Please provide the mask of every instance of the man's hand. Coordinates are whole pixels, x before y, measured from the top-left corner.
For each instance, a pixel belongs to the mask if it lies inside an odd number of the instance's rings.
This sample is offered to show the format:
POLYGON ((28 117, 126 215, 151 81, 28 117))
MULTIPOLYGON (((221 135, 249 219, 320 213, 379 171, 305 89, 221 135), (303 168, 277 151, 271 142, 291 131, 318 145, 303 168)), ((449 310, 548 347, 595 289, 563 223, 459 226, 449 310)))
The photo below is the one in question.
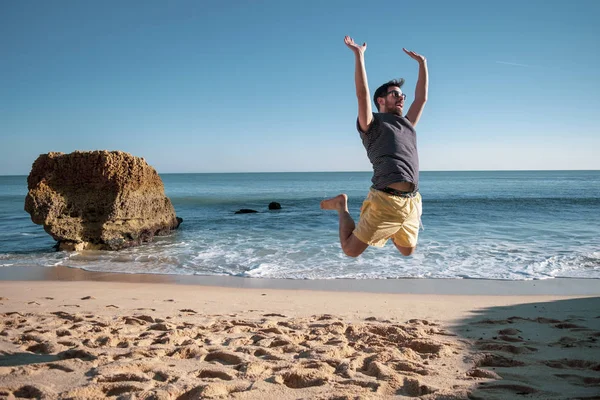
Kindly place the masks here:
POLYGON ((347 47, 351 49, 355 54, 359 54, 363 55, 366 50, 367 46, 366 42, 361 46, 355 43, 353 39, 349 36, 345 36, 344 41, 347 47))
POLYGON ((426 62, 426 58, 423 56, 412 51, 406 50, 408 49, 403 48, 403 51, 412 58, 420 63, 424 63, 426 62))

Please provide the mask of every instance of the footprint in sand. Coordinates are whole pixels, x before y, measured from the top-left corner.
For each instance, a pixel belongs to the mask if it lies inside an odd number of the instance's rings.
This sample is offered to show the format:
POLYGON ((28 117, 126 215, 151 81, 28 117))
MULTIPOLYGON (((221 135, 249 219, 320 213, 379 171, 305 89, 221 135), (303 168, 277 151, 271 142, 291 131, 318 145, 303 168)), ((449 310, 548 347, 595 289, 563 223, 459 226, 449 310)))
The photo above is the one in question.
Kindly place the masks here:
POLYGON ((399 394, 411 397, 415 397, 429 394, 434 392, 435 390, 426 385, 422 384, 418 379, 404 377, 402 386, 398 389, 396 393, 399 394))
POLYGON ((26 348, 27 351, 38 354, 53 354, 59 351, 60 347, 53 343, 49 342, 41 342, 43 343, 38 343, 30 346, 26 348))
POLYGON ((13 395, 17 398, 22 398, 35 399, 46 398, 48 394, 36 387, 31 385, 26 385, 13 392, 13 395))
POLYGON ((58 341, 58 344, 68 347, 72 347, 72 348, 80 346, 79 345, 79 343, 74 341, 58 341))
POLYGON ((475 378, 482 378, 500 380, 503 378, 494 371, 476 368, 475 368, 471 370, 469 370, 466 374, 467 376, 475 378))
POLYGON ((154 375, 153 375, 152 379, 158 382, 163 382, 172 383, 177 381, 180 379, 176 376, 172 376, 169 372, 157 370, 158 371, 153 371, 154 375))
POLYGON ((145 391, 145 386, 141 383, 125 383, 117 382, 113 383, 104 384, 101 389, 107 397, 116 397, 125 394, 131 395, 126 398, 137 398, 135 397, 130 397, 133 393, 145 391))
POLYGON ((477 343, 477 347, 481 350, 492 351, 500 351, 507 352, 513 354, 528 354, 539 350, 535 348, 530 346, 525 346, 521 347, 507 344, 503 343, 499 343, 491 342, 481 341, 477 343))
POLYGON ((274 352, 270 350, 262 348, 258 348, 253 354, 254 356, 262 360, 278 361, 285 360, 274 352))
POLYGON ((411 324, 415 324, 429 326, 440 326, 436 323, 434 323, 427 320, 419 319, 410 319, 408 322, 411 324))
POLYGON ((376 360, 377 356, 371 356, 373 357, 368 357, 363 361, 363 365, 359 368, 357 368, 357 371, 365 375, 374 377, 379 380, 393 380, 397 375, 392 368, 384 363, 386 362, 376 360))
POLYGON ((393 368, 397 371, 402 372, 410 372, 425 376, 431 374, 431 371, 426 368, 425 366, 415 362, 407 361, 399 361, 391 364, 393 368))
POLYGON ((164 344, 179 345, 184 343, 184 342, 188 344, 194 344, 196 343, 192 341, 190 342, 186 340, 185 341, 185 337, 179 337, 176 332, 175 334, 174 334, 170 332, 166 332, 162 334, 151 343, 154 344, 164 344))
POLYGON ((514 317, 509 318, 510 322, 514 319, 518 319, 522 320, 538 322, 538 323, 551 324, 557 324, 562 322, 562 321, 555 319, 547 318, 543 317, 539 317, 533 320, 528 318, 514 317))
POLYGON ((134 317, 123 317, 123 321, 124 320, 126 325, 138 325, 138 326, 147 324, 147 321, 134 317))
POLYGON ((170 331, 174 330, 174 326, 170 324, 166 323, 155 323, 148 328, 148 330, 165 331, 170 331))
POLYGON ((521 336, 517 337, 506 335, 500 335, 497 337, 493 337, 493 339, 498 339, 507 342, 511 342, 515 343, 519 342, 523 342, 525 341, 521 336))
POLYGON ((284 372, 283 374, 274 376, 271 380, 275 383, 282 384, 293 389, 298 389, 325 385, 328 380, 327 374, 312 370, 308 371, 299 370, 297 371, 292 371, 284 372))
POLYGON ((151 380, 149 376, 141 372, 137 371, 135 372, 124 372, 116 373, 108 375, 101 375, 96 378, 97 382, 147 382, 151 380))
MULTIPOLYGON (((137 315, 133 317, 147 322, 152 323, 158 322, 152 316, 144 315, 137 315)), ((151 310, 154 311, 154 309, 151 310)))
POLYGON ((22 316, 24 315, 18 312, 8 312, 4 314, 7 316, 10 316, 15 315, 22 316))
POLYGON ((554 325, 555 328, 562 329, 586 329, 586 327, 585 327, 571 323, 561 323, 554 325))
POLYGON ((153 359, 164 356, 167 352, 163 349, 149 349, 147 350, 143 349, 137 348, 127 353, 121 354, 114 356, 114 360, 118 360, 125 359, 127 360, 144 358, 153 359))
POLYGON ((331 320, 336 319, 340 319, 330 314, 324 314, 320 316, 313 316, 314 319, 315 317, 317 321, 331 320))
POLYGON ((498 331, 498 334, 503 335, 519 335, 517 334, 522 333, 520 330, 512 328, 506 328, 508 329, 503 329, 498 331))
MULTIPOLYGON (((494 391, 498 391, 498 394, 505 396, 510 392, 513 395, 526 395, 533 394, 539 391, 529 386, 514 384, 489 384, 485 382, 482 382, 478 389, 481 390, 493 392, 494 391)), ((513 398, 512 396, 508 398, 513 398)))
POLYGON ((441 343, 437 343, 433 341, 425 339, 416 339, 409 342, 404 346, 418 353, 425 354, 430 354, 436 356, 440 355, 445 349, 445 345, 441 343))
POLYGON ((260 325, 254 322, 247 321, 241 320, 230 320, 232 321, 228 321, 234 326, 244 326, 252 328, 258 328, 261 326, 260 325))
POLYGON ((75 370, 65 365, 54 363, 45 364, 48 369, 54 370, 57 370, 69 373, 72 372, 76 371, 75 370))
POLYGON ((81 322, 85 320, 81 317, 77 315, 70 314, 66 312, 60 311, 56 312, 52 312, 51 314, 58 316, 59 318, 74 322, 81 322))
POLYGON ((478 356, 475 362, 475 366, 480 367, 511 367, 524 366, 525 363, 517 360, 511 359, 498 355, 487 353, 478 356))
POLYGON ((473 324, 478 325, 503 325, 507 324, 512 323, 507 320, 500 320, 486 319, 482 319, 482 320, 474 322, 473 324))
POLYGON ((269 345, 270 348, 274 348, 279 347, 291 345, 295 343, 290 340, 285 338, 286 337, 281 337, 279 338, 274 338, 269 345))
POLYGON ((590 337, 584 339, 580 339, 566 336, 560 338, 557 342, 549 344, 549 346, 559 346, 563 348, 584 347, 590 348, 598 346, 592 345, 598 340, 590 336, 590 337))
POLYGON ((215 361, 225 365, 236 365, 241 364, 246 360, 242 357, 234 352, 217 350, 210 352, 206 356, 204 360, 208 362, 215 361))
POLYGON ((178 400, 186 400, 206 398, 225 398, 234 393, 243 392, 251 390, 252 384, 249 382, 225 383, 217 382, 199 386, 198 386, 182 394, 175 399, 178 400))
POLYGON ((170 357, 177 359, 202 359, 208 352, 204 349, 198 346, 194 345, 190 345, 186 346, 183 346, 176 349, 170 353, 166 354, 170 357))
POLYGON ((600 371, 600 363, 585 360, 571 359, 562 359, 558 360, 543 361, 543 363, 549 367, 559 369, 576 369, 587 370, 600 371))
POLYGON ((555 376, 565 380, 571 384, 578 386, 600 386, 600 377, 593 377, 583 376, 572 374, 555 374, 555 376))
POLYGON ((379 391, 382 385, 381 383, 368 380, 363 380, 354 378, 354 379, 343 380, 338 383, 340 383, 344 385, 352 385, 367 389, 375 393, 379 391))
POLYGON ((213 369, 202 369, 197 375, 198 378, 205 379, 218 379, 228 381, 234 380, 236 377, 235 375, 225 371, 213 369))
POLYGON ((315 360, 307 360, 300 363, 302 368, 318 370, 325 373, 329 374, 333 374, 337 367, 337 362, 331 362, 332 365, 326 362, 315 360))
POLYGON ((60 359, 64 360, 69 359, 79 359, 85 361, 91 361, 96 359, 97 357, 91 353, 84 350, 78 349, 72 349, 62 352, 58 353, 57 355, 60 359))
POLYGON ((271 327, 267 328, 259 329, 258 332, 263 333, 272 333, 280 335, 287 333, 286 330, 283 330, 277 327, 271 327))

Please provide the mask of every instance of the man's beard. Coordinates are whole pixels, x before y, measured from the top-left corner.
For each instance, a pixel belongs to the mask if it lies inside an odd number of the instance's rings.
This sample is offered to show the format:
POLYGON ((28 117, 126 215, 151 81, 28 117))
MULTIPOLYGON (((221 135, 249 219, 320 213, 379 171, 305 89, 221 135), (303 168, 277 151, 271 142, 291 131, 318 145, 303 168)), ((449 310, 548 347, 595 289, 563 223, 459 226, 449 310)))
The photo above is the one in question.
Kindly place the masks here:
POLYGON ((391 113, 395 114, 399 116, 402 116, 402 108, 400 109, 395 106, 397 105, 394 105, 390 107, 386 107, 386 111, 387 113, 391 113))

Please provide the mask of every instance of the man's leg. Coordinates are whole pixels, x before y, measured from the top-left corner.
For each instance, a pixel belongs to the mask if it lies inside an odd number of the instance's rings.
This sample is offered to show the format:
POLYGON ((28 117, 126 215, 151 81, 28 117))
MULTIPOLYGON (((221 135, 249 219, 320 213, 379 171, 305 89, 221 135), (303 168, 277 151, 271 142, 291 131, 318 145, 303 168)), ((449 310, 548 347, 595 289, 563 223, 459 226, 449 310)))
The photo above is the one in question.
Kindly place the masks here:
POLYGON ((416 246, 414 247, 407 247, 399 246, 394 240, 393 242, 394 244, 399 251, 403 256, 408 256, 412 255, 416 248, 416 246))
POLYGON ((335 197, 321 201, 321 209, 336 210, 339 216, 339 234, 341 246, 345 254, 351 257, 357 257, 365 251, 368 246, 369 245, 359 240, 353 233, 355 226, 354 222, 348 211, 346 194, 341 194, 335 197))

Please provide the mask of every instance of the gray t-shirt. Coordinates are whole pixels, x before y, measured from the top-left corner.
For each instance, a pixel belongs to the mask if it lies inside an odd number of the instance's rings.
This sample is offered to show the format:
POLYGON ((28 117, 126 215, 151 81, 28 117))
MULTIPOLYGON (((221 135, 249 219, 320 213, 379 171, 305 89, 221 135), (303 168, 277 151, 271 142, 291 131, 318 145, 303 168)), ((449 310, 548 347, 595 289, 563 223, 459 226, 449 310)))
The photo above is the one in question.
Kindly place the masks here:
POLYGON ((382 189, 395 182, 409 182, 415 185, 415 191, 418 190, 419 172, 416 132, 410 120, 392 113, 373 113, 374 119, 366 133, 362 132, 357 119, 357 128, 359 132, 368 157, 373 166, 374 173, 372 179, 373 186, 377 189, 382 189))

